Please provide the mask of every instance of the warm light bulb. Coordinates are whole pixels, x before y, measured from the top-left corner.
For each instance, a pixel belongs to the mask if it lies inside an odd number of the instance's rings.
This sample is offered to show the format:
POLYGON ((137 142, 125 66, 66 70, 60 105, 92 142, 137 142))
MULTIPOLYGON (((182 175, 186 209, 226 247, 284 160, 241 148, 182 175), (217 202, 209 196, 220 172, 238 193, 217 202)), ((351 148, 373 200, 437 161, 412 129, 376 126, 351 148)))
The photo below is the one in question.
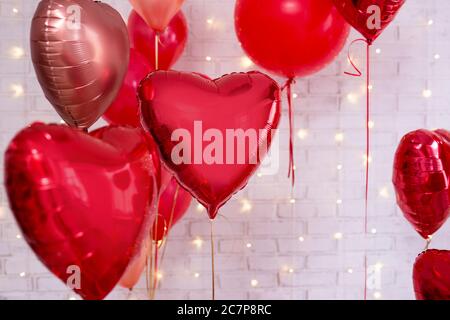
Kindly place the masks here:
POLYGON ((16 236, 17 239, 22 239, 22 235, 18 234, 16 236))
POLYGON ((342 204, 343 200, 342 202, 342 199, 337 199, 336 202, 338 205, 342 204))
POLYGON ((352 268, 348 268, 347 271, 347 273, 352 274, 353 273, 353 269, 352 268))
POLYGON ((196 209, 198 212, 202 212, 206 210, 205 209, 203 205, 199 203, 198 202, 196 209))
POLYGON ((373 295, 375 299, 380 299, 382 296, 381 292, 377 292, 379 291, 375 292, 374 293, 373 295))
POLYGON ((258 284, 258 280, 254 279, 252 280, 251 281, 251 286, 254 287, 258 286, 259 282, 258 284))
POLYGON ((296 203, 296 199, 292 198, 289 200, 290 204, 295 204, 296 203))
POLYGON ((335 137, 335 141, 339 143, 344 141, 344 134, 340 132, 338 133, 336 133, 335 137))
POLYGON ((251 243, 247 243, 246 246, 247 248, 251 248, 252 246, 252 244, 251 243))
POLYGON ((18 84, 11 84, 10 87, 10 89, 12 92, 13 97, 17 98, 23 96, 24 94, 24 89, 22 85, 18 84))
POLYGON ((25 53, 23 48, 16 46, 14 46, 9 49, 9 56, 13 59, 19 59, 23 57, 25 53))
POLYGON ((375 124, 373 121, 369 121, 368 124, 369 129, 373 129, 375 124))
POLYGON ((251 211, 253 207, 251 203, 248 199, 242 199, 241 202, 241 213, 246 213, 251 211))
POLYGON ((379 48, 378 48, 374 51, 378 54, 382 53, 381 52, 381 49, 379 48))
POLYGON ((298 94, 297 93, 293 93, 293 98, 296 99, 298 98, 298 94))
POLYGON ((195 278, 199 278, 200 276, 200 274, 199 273, 195 273, 194 276, 195 278))
POLYGON ((357 95, 353 93, 349 93, 348 95, 347 93, 347 100, 352 104, 356 104, 358 101, 358 97, 357 95))
POLYGON ((301 236, 297 239, 301 242, 305 242, 303 241, 305 240, 303 236, 301 236))
POLYGON ((308 135, 308 131, 305 129, 300 129, 297 133, 297 135, 300 140, 304 140, 306 139, 308 135))
POLYGON ((389 191, 387 187, 382 187, 384 188, 381 188, 379 192, 379 196, 383 198, 389 198, 389 191))
POLYGON ((21 272, 19 275, 21 276, 19 277, 25 277, 26 275, 26 273, 25 272, 21 272))
POLYGON ((211 60, 212 62, 212 57, 211 56, 207 56, 205 57, 206 61, 210 62, 211 60))
POLYGON ((343 169, 343 165, 339 164, 338 166, 337 164, 337 170, 339 170, 339 171, 343 169))
POLYGON ((253 66, 253 63, 251 59, 246 56, 245 56, 241 58, 241 66, 244 68, 249 68, 253 66))
POLYGON ((377 233, 377 229, 376 228, 372 228, 371 231, 372 234, 376 234, 377 233))
POLYGON ((334 239, 338 240, 341 240, 343 237, 343 233, 339 232, 337 232, 333 235, 334 239))
POLYGON ((15 14, 19 13, 19 12, 18 8, 15 8, 15 6, 12 10, 13 13, 15 14))
POLYGON ((430 26, 434 24, 434 22, 431 18, 430 21, 429 19, 427 24, 430 26))
POLYGON ((199 237, 197 237, 194 241, 193 239, 193 244, 199 249, 201 248, 203 244, 203 240, 199 237))
POLYGON ((435 54, 434 57, 435 60, 439 60, 441 56, 439 55, 441 54, 435 54))
POLYGON ((429 89, 424 89, 422 93, 423 97, 426 98, 430 98, 432 95, 432 91, 429 89))

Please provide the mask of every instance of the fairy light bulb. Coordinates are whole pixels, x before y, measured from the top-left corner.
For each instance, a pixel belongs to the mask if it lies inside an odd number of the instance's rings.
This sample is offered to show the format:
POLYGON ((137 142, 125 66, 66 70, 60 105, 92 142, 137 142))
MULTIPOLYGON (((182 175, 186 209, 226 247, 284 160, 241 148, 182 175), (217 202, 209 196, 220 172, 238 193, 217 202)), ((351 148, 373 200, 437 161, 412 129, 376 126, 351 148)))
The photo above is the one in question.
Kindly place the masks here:
POLYGON ((382 295, 381 292, 377 292, 379 291, 375 292, 374 291, 373 297, 376 299, 381 299, 382 295))
POLYGON ((201 277, 200 276, 200 273, 196 272, 195 274, 194 272, 194 277, 197 278, 201 277))
POLYGON ((302 236, 299 236, 298 240, 301 242, 304 242, 305 240, 306 239, 302 236))
POLYGON ((252 244, 251 243, 247 243, 246 246, 246 248, 250 249, 251 247, 252 249, 252 244))
POLYGON ((197 238, 193 240, 193 244, 198 248, 196 249, 201 249, 202 245, 203 247, 203 243, 204 241, 199 237, 197 237, 197 238))
POLYGON ((26 273, 24 272, 22 272, 18 275, 23 278, 24 277, 26 276, 26 273))
POLYGON ((432 91, 429 89, 424 89, 422 92, 422 96, 425 98, 430 98, 432 95, 432 91))
POLYGON ((337 168, 338 171, 341 171, 343 169, 343 165, 342 164, 338 164, 336 168, 337 168))
POLYGON ((253 62, 252 61, 249 57, 245 56, 241 58, 241 66, 244 68, 249 68, 253 66, 253 62))
POLYGON ((343 201, 341 200, 343 199, 337 199, 336 202, 336 204, 341 205, 343 201))
POLYGON ((16 46, 14 46, 9 49, 9 56, 13 59, 20 59, 24 56, 25 52, 23 48, 16 46))
POLYGON ((389 198, 389 191, 387 187, 382 187, 384 188, 381 188, 379 192, 379 196, 383 198, 389 198))
POLYGON ((296 199, 292 198, 289 200, 290 204, 295 204, 296 203, 296 199))
POLYGON ((356 104, 358 101, 358 96, 354 93, 351 93, 347 94, 347 100, 352 104, 356 104))
POLYGON ((163 273, 159 271, 159 272, 156 273, 156 278, 157 280, 161 280, 163 277, 163 273))
POLYGON ((254 279, 252 280, 251 281, 251 286, 253 287, 257 287, 259 283, 258 280, 254 279))
POLYGON ((13 14, 18 14, 19 13, 19 9, 15 7, 12 9, 13 14))
POLYGON ((205 211, 205 209, 203 205, 199 203, 198 203, 196 208, 197 212, 201 212, 200 213, 205 211))
POLYGON ((212 18, 208 18, 206 21, 206 23, 210 26, 212 26, 214 23, 214 19, 212 18))
POLYGON ((427 23, 429 27, 430 26, 434 24, 434 20, 430 19, 429 19, 427 23))
POLYGON ((376 228, 372 228, 371 231, 372 234, 376 234, 377 233, 377 229, 376 228))
POLYGON ((206 56, 205 59, 207 62, 211 62, 212 61, 212 57, 210 56, 206 56))
POLYGON ((17 234, 16 237, 16 239, 22 239, 22 235, 21 234, 17 234))
POLYGON ((339 132, 335 134, 335 141, 338 143, 340 143, 344 141, 344 134, 341 132, 339 132))
POLYGON ((297 93, 293 93, 293 97, 292 95, 293 99, 297 99, 298 98, 298 94, 297 93))
POLYGON ((241 213, 247 213, 251 211, 253 207, 251 203, 248 199, 242 199, 241 202, 241 210, 240 208, 241 213))
POLYGON ((378 48, 375 50, 376 54, 380 54, 381 53, 381 49, 379 48, 378 48))
POLYGON ((346 273, 353 274, 353 269, 352 268, 348 268, 347 271, 348 272, 346 273))
POLYGON ((10 89, 14 98, 18 98, 23 96, 24 94, 24 89, 22 85, 18 84, 11 84, 10 87, 10 89))
POLYGON ((435 54, 434 57, 435 60, 439 60, 441 56, 439 55, 441 54, 435 54))
POLYGON ((341 240, 343 237, 343 233, 339 232, 336 232, 333 236, 335 240, 341 240))
POLYGON ((368 127, 369 129, 373 129, 375 125, 376 124, 372 121, 369 121, 368 123, 368 127))
POLYGON ((308 131, 305 129, 300 129, 299 131, 298 129, 297 135, 300 140, 304 140, 306 139, 308 135, 308 131))

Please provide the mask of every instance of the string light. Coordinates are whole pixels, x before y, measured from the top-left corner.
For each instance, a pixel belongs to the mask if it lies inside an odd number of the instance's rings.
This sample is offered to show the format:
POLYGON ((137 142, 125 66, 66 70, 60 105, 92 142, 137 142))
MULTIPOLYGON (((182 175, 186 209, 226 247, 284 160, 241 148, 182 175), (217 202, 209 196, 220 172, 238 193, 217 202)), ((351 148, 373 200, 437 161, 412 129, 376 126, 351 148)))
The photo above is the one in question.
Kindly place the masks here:
POLYGON ((343 165, 339 164, 337 166, 337 170, 341 171, 343 169, 343 165))
POLYGON ((430 26, 434 24, 434 22, 431 18, 430 21, 429 19, 427 23, 428 25, 429 26, 430 26))
POLYGON ((241 210, 240 208, 241 213, 247 213, 251 211, 253 207, 252 206, 251 202, 247 199, 242 199, 241 202, 241 210))
POLYGON ((18 84, 11 84, 10 87, 10 89, 12 92, 13 97, 17 98, 23 96, 24 94, 24 89, 22 85, 18 84))
POLYGON ((373 129, 375 125, 376 124, 372 121, 369 121, 368 124, 369 129, 373 129))
POLYGON ((335 137, 335 141, 339 143, 343 142, 344 140, 344 134, 340 132, 338 133, 336 133, 335 137))
POLYGON ((23 57, 25 53, 23 48, 16 46, 14 46, 9 49, 9 56, 13 59, 19 59, 23 57))
POLYGON ((374 293, 373 295, 375 299, 380 299, 382 296, 381 292, 377 292, 379 291, 375 292, 374 293))
POLYGON ((3 207, 0 207, 0 219, 4 218, 5 216, 5 211, 3 207))
POLYGON ((364 154, 363 157, 364 166, 366 166, 368 162, 370 164, 372 162, 372 158, 371 156, 367 156, 367 154, 364 154))
POLYGON ((425 98, 430 98, 432 95, 432 91, 429 89, 424 89, 422 92, 422 96, 425 98))
POLYGON ((434 57, 435 60, 439 60, 441 56, 439 55, 441 54, 435 54, 434 57))
POLYGON ((259 283, 258 280, 254 279, 252 280, 251 281, 251 286, 253 287, 257 287, 259 283))
POLYGON ((338 205, 342 204, 343 200, 342 202, 342 199, 337 199, 336 202, 338 205))
POLYGON ((298 94, 297 93, 293 93, 293 98, 296 99, 298 98, 298 94))
POLYGON ((199 249, 203 246, 203 242, 205 242, 199 237, 197 237, 194 241, 193 239, 193 244, 199 249))
POLYGON ((26 276, 26 273, 24 272, 22 272, 18 275, 23 278, 24 277, 26 276))
POLYGON ((163 276, 162 272, 157 272, 156 275, 157 280, 161 280, 163 277, 163 276))
POLYGON ((353 274, 353 269, 352 268, 348 268, 347 271, 348 272, 346 273, 353 274))
POLYGON ((379 262, 377 262, 374 267, 376 271, 380 271, 384 266, 383 263, 379 262))
POLYGON ((199 273, 195 273, 194 276, 195 278, 199 278, 200 276, 200 274, 199 273))
POLYGON ((296 203, 296 199, 292 198, 289 200, 290 204, 295 204, 296 203))
POLYGON ((252 249, 252 244, 251 243, 247 243, 246 246, 246 247, 250 249, 251 247, 252 249))
POLYGON ((196 208, 197 212, 201 212, 205 211, 205 209, 203 205, 199 203, 198 203, 196 208))
POLYGON ((212 61, 212 57, 210 56, 206 56, 205 59, 206 61, 211 62, 212 61))
POLYGON ((69 300, 73 300, 71 301, 77 300, 77 298, 72 296, 67 299, 69 300))
POLYGON ((241 66, 244 68, 249 68, 253 66, 253 63, 251 59, 246 56, 245 56, 241 58, 241 66))
POLYGON ((303 236, 301 236, 297 239, 301 242, 304 242, 305 240, 303 236))
POLYGON ((21 234, 17 234, 16 237, 18 239, 22 239, 22 235, 21 234))
POLYGON ((214 19, 210 18, 206 20, 207 24, 210 25, 210 26, 214 24, 214 19))
POLYGON ((300 129, 297 133, 297 135, 300 140, 304 140, 306 139, 308 135, 308 131, 305 129, 300 129))
POLYGON ((372 234, 376 234, 377 233, 377 229, 376 228, 372 228, 371 231, 372 234))
POLYGON ((356 104, 358 101, 358 97, 357 95, 353 93, 349 93, 348 95, 347 93, 347 100, 352 104, 356 104))
POLYGON ((376 54, 380 54, 381 53, 381 49, 379 48, 378 48, 375 50, 376 54))
POLYGON ((343 233, 339 232, 337 232, 333 235, 334 239, 338 240, 341 240, 343 237, 343 233))
POLYGON ((18 14, 19 12, 18 8, 15 8, 15 6, 12 10, 13 14, 18 14))
POLYGON ((295 270, 293 268, 289 268, 288 271, 288 273, 292 273, 290 274, 294 273, 295 270))
POLYGON ((387 187, 382 187, 384 188, 381 188, 379 192, 379 196, 383 198, 389 198, 389 191, 387 187))

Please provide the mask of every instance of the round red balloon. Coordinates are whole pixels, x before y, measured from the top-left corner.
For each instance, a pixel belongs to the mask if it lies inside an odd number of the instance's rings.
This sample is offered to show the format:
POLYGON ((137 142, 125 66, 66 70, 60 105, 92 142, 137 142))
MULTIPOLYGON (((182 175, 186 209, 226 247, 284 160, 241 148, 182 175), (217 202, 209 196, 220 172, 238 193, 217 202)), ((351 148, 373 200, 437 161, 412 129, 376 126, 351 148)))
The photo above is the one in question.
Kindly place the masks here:
POLYGON ((129 125, 135 127, 140 127, 139 102, 137 95, 137 89, 141 80, 153 70, 146 58, 144 58, 136 49, 131 49, 130 54, 130 61, 127 73, 121 88, 116 98, 104 115, 103 118, 111 124, 120 125, 129 125))
POLYGON ((436 250, 427 250, 418 256, 414 265, 413 273, 414 291, 418 300, 450 300, 450 251, 440 250, 436 250))
MULTIPOLYGON (((177 61, 179 59, 185 48, 188 36, 188 28, 185 16, 180 10, 171 21, 169 25, 164 31, 159 33, 158 60, 158 69, 166 70, 171 68, 177 61)), ((133 10, 130 15, 128 21, 128 29, 131 46, 141 53, 146 58, 152 69, 156 69, 155 61, 155 44, 156 32, 146 24, 146 23, 137 12, 133 10)))
POLYGON ((237 35, 243 48, 254 62, 264 68, 276 74, 290 78, 310 75, 317 72, 334 60, 345 44, 349 33, 350 27, 334 6, 331 0, 266 0, 262 1, 250 0, 237 0, 235 12, 235 23, 237 35))

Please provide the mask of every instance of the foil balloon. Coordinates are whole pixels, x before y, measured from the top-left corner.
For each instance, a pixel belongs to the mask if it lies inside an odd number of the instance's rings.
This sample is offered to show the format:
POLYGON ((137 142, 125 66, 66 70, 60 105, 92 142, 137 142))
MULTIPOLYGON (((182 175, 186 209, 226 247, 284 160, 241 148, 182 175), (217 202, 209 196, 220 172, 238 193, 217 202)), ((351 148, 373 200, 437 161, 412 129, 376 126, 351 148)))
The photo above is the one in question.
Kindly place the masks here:
POLYGON ((394 19, 406 0, 333 0, 337 8, 347 21, 366 38, 369 44, 374 42, 394 19))
POLYGON ((409 133, 402 139, 395 155, 393 175, 393 182, 396 192, 398 204, 406 218, 423 238, 428 239, 445 223, 450 213, 450 195, 449 184, 450 162, 450 133, 444 130, 430 131, 422 129, 409 133))
POLYGON ((146 266, 148 255, 150 251, 152 241, 157 244, 166 239, 172 227, 181 220, 181 219, 186 213, 192 201, 192 196, 180 186, 175 178, 172 178, 169 183, 160 195, 158 206, 158 211, 153 214, 151 224, 152 226, 150 234, 146 242, 138 256, 133 261, 129 266, 126 271, 120 282, 121 287, 130 289, 134 288, 140 279, 146 266))
POLYGON ((244 50, 255 63, 271 72, 288 78, 303 77, 317 72, 333 61, 345 45, 349 32, 350 27, 335 8, 331 0, 266 0, 262 1, 248 0, 237 0, 235 11, 235 24, 237 35, 244 50))
POLYGON ((119 13, 106 4, 89 0, 42 0, 37 8, 32 21, 30 34, 31 56, 38 80, 47 98, 59 114, 70 126, 82 129, 87 129, 100 118, 115 98, 120 88, 127 70, 129 58, 129 43, 126 26, 119 13))
POLYGON ((11 142, 5 156, 5 183, 11 209, 21 229, 25 239, 45 266, 68 286, 85 299, 102 299, 116 286, 134 255, 140 251, 142 241, 149 231, 150 214, 155 208, 158 192, 160 164, 156 149, 149 149, 148 138, 140 128, 106 127, 94 132, 90 135, 66 126, 38 124, 23 129, 11 142))
POLYGON ((141 115, 143 125, 154 137, 166 166, 175 176, 184 188, 206 207, 211 219, 215 218, 219 210, 232 196, 246 185, 248 180, 257 169, 270 147, 273 133, 278 126, 280 117, 280 89, 277 83, 269 77, 259 72, 238 73, 227 75, 215 80, 211 80, 199 74, 170 71, 156 71, 148 76, 141 84, 139 91, 141 103, 141 115))
POLYGON ((139 52, 134 49, 131 49, 130 54, 130 61, 128 67, 128 71, 118 94, 113 102, 102 117, 109 123, 117 125, 129 125, 135 127, 140 127, 139 102, 137 95, 137 89, 141 80, 145 78, 153 69, 147 61, 139 52))
POLYGON ((169 24, 172 19, 180 9, 184 1, 185 0, 129 0, 132 6, 137 13, 144 19, 148 26, 152 28, 156 32, 160 33, 164 31, 169 24))
POLYGON ((413 272, 413 279, 415 295, 418 300, 450 300, 450 251, 440 250, 427 250, 418 256, 415 262, 413 272))
POLYGON ((166 70, 171 68, 178 60, 184 51, 187 42, 188 34, 188 28, 185 16, 181 11, 176 14, 164 31, 158 34, 158 68, 156 68, 156 58, 155 41, 157 33, 147 25, 143 19, 134 11, 132 11, 128 20, 128 28, 131 45, 145 57, 153 70, 158 69, 166 70))

